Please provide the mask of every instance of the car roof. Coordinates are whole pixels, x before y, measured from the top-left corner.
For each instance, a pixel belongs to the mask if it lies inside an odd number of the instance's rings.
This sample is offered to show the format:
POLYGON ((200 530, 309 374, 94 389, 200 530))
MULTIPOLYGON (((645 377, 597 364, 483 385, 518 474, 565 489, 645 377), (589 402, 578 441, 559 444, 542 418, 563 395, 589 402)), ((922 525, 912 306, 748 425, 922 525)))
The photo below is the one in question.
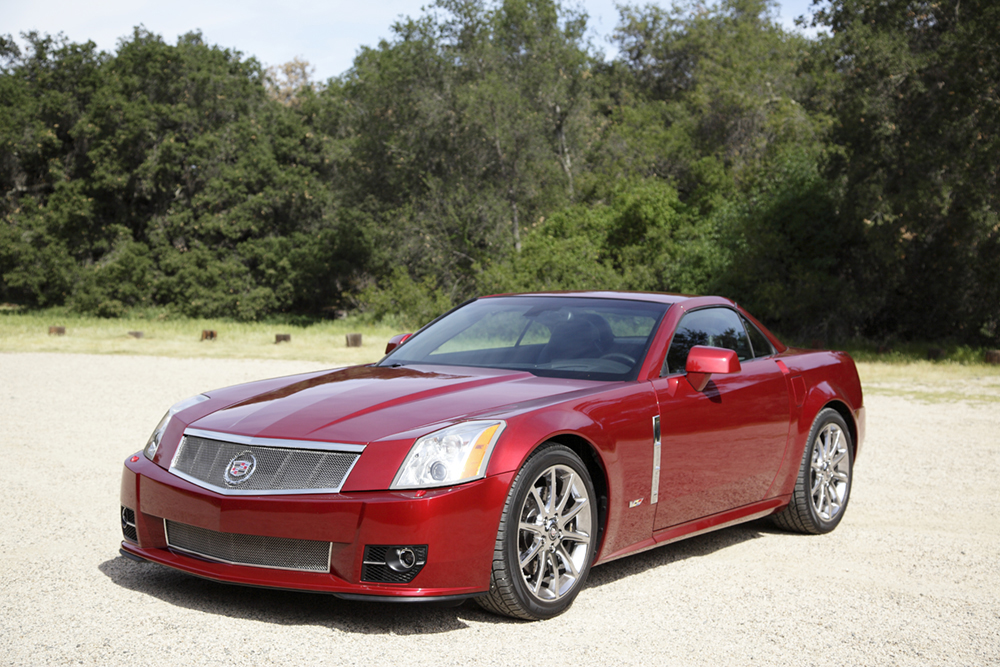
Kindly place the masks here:
POLYGON ((702 300, 706 298, 726 302, 727 300, 717 297, 708 297, 668 293, 646 292, 612 291, 550 291, 544 292, 497 294, 481 297, 482 298, 492 298, 512 296, 546 296, 613 299, 651 302, 667 304, 677 304, 695 299, 702 300))
POLYGON ((739 307, 736 302, 724 297, 718 296, 687 295, 683 294, 648 292, 609 291, 550 291, 548 292, 499 294, 481 297, 481 299, 521 296, 543 296, 566 297, 595 298, 640 301, 655 303, 666 304, 673 310, 674 306, 683 313, 702 308, 716 306, 734 307, 748 317, 759 328, 765 333, 778 352, 782 352, 788 348, 772 333, 751 315, 739 307))

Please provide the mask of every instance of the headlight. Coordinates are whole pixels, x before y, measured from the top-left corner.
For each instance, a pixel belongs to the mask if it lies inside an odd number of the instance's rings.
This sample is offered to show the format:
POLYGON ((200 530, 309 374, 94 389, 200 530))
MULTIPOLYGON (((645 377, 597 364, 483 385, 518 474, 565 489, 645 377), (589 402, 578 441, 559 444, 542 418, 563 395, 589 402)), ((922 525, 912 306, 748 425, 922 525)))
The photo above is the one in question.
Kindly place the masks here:
POLYGON ((472 421, 449 427, 418 439, 414 444, 399 470, 390 488, 398 489, 440 487, 470 481, 484 476, 493 448, 506 424, 502 421, 472 421))
POLYGON ((158 448, 164 432, 172 416, 180 411, 197 404, 210 398, 205 395, 198 395, 179 402, 172 406, 166 413, 157 425, 146 444, 143 452, 147 459, 152 460, 158 448))

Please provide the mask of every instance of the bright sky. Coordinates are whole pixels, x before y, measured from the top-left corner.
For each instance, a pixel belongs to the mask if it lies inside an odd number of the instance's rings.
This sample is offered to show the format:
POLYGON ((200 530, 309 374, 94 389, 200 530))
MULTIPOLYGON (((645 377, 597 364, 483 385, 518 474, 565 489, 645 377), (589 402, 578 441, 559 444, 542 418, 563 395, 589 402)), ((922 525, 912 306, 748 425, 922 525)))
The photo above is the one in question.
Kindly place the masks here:
MULTIPOLYGON (((101 50, 114 51, 120 37, 131 35, 134 26, 141 24, 173 44, 179 35, 200 29, 206 42, 256 56, 265 65, 281 64, 299 56, 315 66, 315 78, 321 81, 341 73, 350 67, 360 45, 376 45, 379 39, 390 37, 390 25, 401 16, 417 16, 430 0, 375 0, 371 2, 340 0, 170 0, 89 0, 0 0, 0 33, 15 36, 33 30, 54 35, 62 31, 73 42, 94 41, 101 50)), ((616 0, 582 0, 595 43, 607 53, 614 48, 605 40, 617 23, 616 0)), ((809 12, 813 0, 779 0, 781 23, 792 29, 795 17, 809 12)))

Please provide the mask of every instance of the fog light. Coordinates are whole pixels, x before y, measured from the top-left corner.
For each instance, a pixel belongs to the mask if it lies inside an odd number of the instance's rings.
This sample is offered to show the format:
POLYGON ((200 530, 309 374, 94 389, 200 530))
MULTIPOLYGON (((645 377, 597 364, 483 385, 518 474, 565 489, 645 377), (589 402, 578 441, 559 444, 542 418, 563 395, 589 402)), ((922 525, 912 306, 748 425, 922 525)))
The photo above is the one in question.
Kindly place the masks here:
POLYGON ((388 567, 397 572, 405 572, 411 569, 416 565, 417 559, 415 554, 411 548, 407 547, 397 547, 389 550, 386 563, 388 567))
POLYGON ((426 563, 427 559, 427 545, 367 545, 364 550, 361 580, 369 582, 401 584, 408 583, 414 579, 426 563))

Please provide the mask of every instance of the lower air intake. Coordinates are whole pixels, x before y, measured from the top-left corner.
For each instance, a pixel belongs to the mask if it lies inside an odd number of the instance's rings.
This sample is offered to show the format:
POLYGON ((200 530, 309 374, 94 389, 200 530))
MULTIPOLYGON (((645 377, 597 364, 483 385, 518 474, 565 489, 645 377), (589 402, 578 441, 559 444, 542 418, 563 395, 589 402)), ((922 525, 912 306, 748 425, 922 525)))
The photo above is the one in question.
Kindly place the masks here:
POLYGON ((207 559, 225 563, 278 569, 315 572, 329 572, 330 566, 331 542, 217 532, 172 521, 164 521, 169 547, 207 559))
POLYGON ((123 535, 126 539, 134 543, 138 544, 136 522, 134 510, 123 506, 122 505, 120 513, 123 535))

